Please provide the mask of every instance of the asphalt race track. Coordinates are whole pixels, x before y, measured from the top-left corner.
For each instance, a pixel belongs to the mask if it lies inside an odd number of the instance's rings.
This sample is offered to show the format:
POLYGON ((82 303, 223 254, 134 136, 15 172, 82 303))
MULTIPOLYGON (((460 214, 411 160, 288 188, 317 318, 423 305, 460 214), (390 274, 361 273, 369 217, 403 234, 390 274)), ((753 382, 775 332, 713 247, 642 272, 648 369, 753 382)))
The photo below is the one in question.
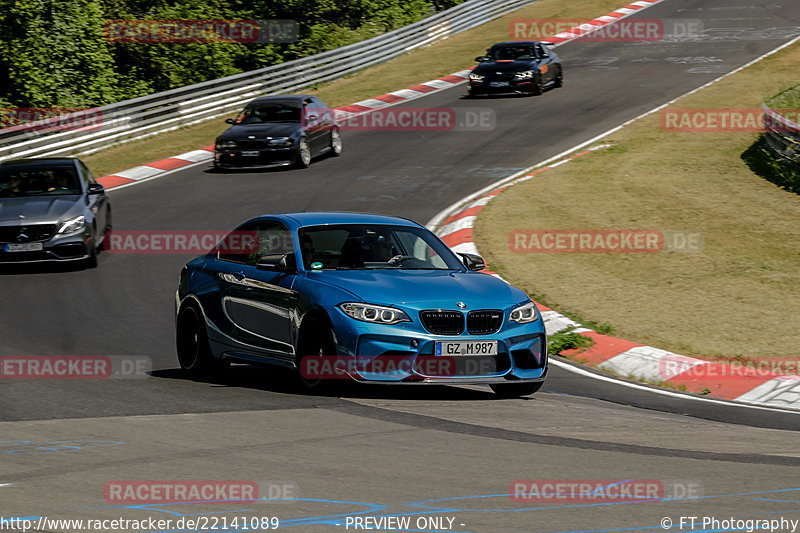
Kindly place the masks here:
MULTIPOLYGON (((238 365, 221 382, 189 381, 178 369, 174 349, 174 293, 180 268, 190 256, 105 254, 97 270, 39 269, 33 272, 5 268, 0 274, 2 355, 145 355, 154 362, 152 376, 135 380, 0 381, 0 517, 84 518, 213 516, 276 516, 295 532, 344 530, 346 516, 412 516, 413 531, 446 530, 415 522, 418 517, 452 517, 449 531, 472 532, 662 531, 662 518, 671 518, 675 532, 681 516, 753 519, 800 518, 800 450, 797 445, 798 415, 739 406, 723 407, 691 399, 679 400, 594 380, 552 367, 544 390, 529 399, 497 400, 482 387, 398 387, 348 386, 328 396, 302 396, 286 386, 282 374, 238 365), (256 480, 266 486, 293 486, 289 499, 148 506, 112 505, 103 500, 104 484, 114 480, 168 480, 256 480), (521 479, 662 480, 664 498, 608 505, 582 501, 510 501, 509 482, 521 479)), ((742 65, 800 34, 800 4, 792 0, 667 0, 636 15, 643 18, 700 19, 713 38, 653 43, 568 43, 556 49, 565 66, 565 86, 538 97, 464 98, 464 85, 407 103, 407 107, 483 108, 493 110, 497 124, 489 131, 407 132, 345 132, 343 157, 322 159, 303 171, 212 173, 209 163, 111 193, 115 230, 227 230, 253 215, 308 210, 365 211, 405 216, 424 223, 448 205, 471 192, 568 149, 742 65)))

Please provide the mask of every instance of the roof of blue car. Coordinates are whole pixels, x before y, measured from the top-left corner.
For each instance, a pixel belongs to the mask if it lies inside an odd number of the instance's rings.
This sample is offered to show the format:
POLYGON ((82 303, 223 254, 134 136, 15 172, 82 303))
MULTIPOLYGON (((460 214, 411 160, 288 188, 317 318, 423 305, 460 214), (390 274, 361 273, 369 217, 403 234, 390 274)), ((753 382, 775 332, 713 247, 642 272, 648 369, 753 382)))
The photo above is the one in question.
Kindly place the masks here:
POLYGON ((388 224, 408 226, 417 226, 418 224, 410 220, 404 218, 382 215, 362 213, 344 212, 301 212, 299 213, 288 213, 277 215, 295 220, 299 225, 304 226, 330 224, 351 224, 355 223, 378 224, 388 224))

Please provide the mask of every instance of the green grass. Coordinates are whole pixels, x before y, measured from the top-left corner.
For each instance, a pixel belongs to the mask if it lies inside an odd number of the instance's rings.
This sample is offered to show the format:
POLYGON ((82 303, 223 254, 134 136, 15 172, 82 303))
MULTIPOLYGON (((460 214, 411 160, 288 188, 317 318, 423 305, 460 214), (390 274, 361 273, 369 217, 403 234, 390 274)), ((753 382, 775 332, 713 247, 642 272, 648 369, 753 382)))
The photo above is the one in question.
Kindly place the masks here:
MULTIPOLYGON (((612 145, 545 172, 498 195, 483 210, 474 227, 475 243, 493 270, 558 312, 566 310, 581 323, 610 324, 617 337, 701 358, 753 358, 767 356, 797 357, 800 336, 796 318, 800 289, 800 198, 755 174, 742 157, 760 137, 751 131, 710 133, 663 131, 657 113, 623 128, 600 142, 612 145), (550 229, 656 229, 701 232, 705 245, 696 253, 587 254, 575 253, 526 254, 513 252, 507 243, 510 230, 531 228, 550 229)), ((759 108, 761 103, 780 93, 788 104, 785 90, 797 86, 800 46, 793 46, 675 103, 674 108, 759 108)))

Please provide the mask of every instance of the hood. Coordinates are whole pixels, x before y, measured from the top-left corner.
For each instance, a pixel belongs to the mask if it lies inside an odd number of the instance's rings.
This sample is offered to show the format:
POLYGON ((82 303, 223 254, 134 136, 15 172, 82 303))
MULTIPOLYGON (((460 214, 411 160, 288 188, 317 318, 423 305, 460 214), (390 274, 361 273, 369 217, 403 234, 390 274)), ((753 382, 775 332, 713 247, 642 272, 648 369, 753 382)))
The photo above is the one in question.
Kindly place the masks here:
POLYGON ((437 308, 456 309, 457 302, 464 302, 467 306, 466 311, 484 308, 503 308, 526 301, 528 297, 524 292, 495 277, 477 272, 394 270, 328 271, 310 272, 308 276, 350 292, 369 303, 387 306, 405 304, 422 309, 427 308, 437 308))
POLYGON ((481 62, 474 68, 472 72, 477 74, 498 73, 525 72, 523 71, 534 70, 538 69, 538 64, 536 60, 522 60, 520 61, 495 61, 481 62))
POLYGON ((0 198, 0 222, 6 222, 10 221, 27 224, 61 221, 72 216, 76 216, 83 213, 81 203, 83 195, 61 195, 57 196, 37 196, 0 198), (24 219, 19 217, 24 214, 24 219))
POLYGON ((229 128, 219 136, 218 140, 232 140, 247 139, 248 136, 254 136, 258 138, 271 137, 289 137, 301 129, 300 123, 264 123, 262 124, 250 124, 234 125, 229 128))

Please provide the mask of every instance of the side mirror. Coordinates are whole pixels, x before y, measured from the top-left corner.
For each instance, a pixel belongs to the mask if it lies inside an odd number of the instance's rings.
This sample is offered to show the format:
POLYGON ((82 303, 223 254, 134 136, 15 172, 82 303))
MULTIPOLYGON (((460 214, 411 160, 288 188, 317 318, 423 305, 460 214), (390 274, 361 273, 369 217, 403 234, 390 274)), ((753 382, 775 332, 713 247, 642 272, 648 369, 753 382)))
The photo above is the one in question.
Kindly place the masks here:
POLYGON ((314 114, 311 114, 307 115, 307 120, 310 121, 316 121, 318 117, 318 116, 314 114))
POLYGON ((485 263, 483 259, 479 256, 474 254, 464 253, 458 253, 462 258, 464 264, 468 270, 473 271, 479 271, 485 269, 485 263))
POLYGON ((488 59, 486 56, 479 56, 475 58, 476 63, 477 62, 481 62, 488 59))
POLYGON ((279 254, 265 255, 260 257, 257 262, 256 267, 259 270, 280 272, 283 273, 295 273, 297 269, 294 253, 288 253, 284 254, 279 254))
POLYGON ((226 124, 231 124, 231 125, 235 123, 234 119, 232 118, 227 118, 225 121, 226 124))
POLYGON ((88 194, 92 195, 93 194, 105 194, 105 189, 103 185, 99 183, 90 183, 88 186, 87 190, 88 194))

